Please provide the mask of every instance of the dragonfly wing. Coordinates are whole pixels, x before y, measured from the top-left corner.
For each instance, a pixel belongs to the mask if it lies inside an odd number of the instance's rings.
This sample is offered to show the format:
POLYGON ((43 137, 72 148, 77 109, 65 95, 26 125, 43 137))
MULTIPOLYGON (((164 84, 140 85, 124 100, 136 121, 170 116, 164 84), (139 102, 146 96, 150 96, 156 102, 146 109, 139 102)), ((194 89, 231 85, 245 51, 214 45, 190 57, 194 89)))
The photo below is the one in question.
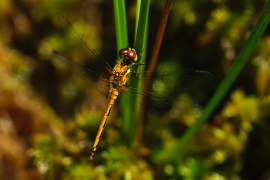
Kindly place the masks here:
POLYGON ((193 115, 199 115, 203 114, 203 107, 193 102, 189 102, 191 101, 175 98, 170 98, 165 100, 161 97, 150 97, 152 104, 157 104, 159 112, 163 110, 164 111, 168 112, 171 117, 175 117, 193 115))
POLYGON ((108 95, 109 83, 107 79, 100 76, 96 73, 94 72, 90 69, 86 68, 79 64, 75 62, 61 54, 57 52, 53 52, 53 56, 59 60, 67 66, 67 67, 72 68, 73 71, 83 77, 86 81, 91 82, 95 82, 98 84, 97 87, 100 92, 104 95, 106 96, 108 95))
POLYGON ((110 66, 97 51, 80 36, 76 31, 71 24, 62 14, 58 13, 57 14, 58 18, 60 22, 63 27, 67 32, 69 39, 71 40, 74 47, 79 47, 82 53, 86 54, 86 55, 89 59, 89 61, 90 67, 92 71, 99 72, 103 73, 105 77, 109 77, 112 69, 110 66))
POLYGON ((138 90, 133 88, 129 88, 129 92, 130 90, 132 94, 130 97, 126 97, 125 101, 130 104, 130 102, 136 102, 136 98, 142 99, 146 99, 145 100, 144 104, 140 104, 140 107, 142 107, 146 109, 151 109, 159 113, 165 113, 170 115, 170 117, 174 117, 175 118, 181 116, 195 115, 199 115, 203 114, 203 107, 189 100, 181 98, 182 99, 180 99, 176 97, 175 98, 157 95, 150 92, 144 93, 138 92, 138 90), (137 95, 132 95, 135 94, 137 95))
MULTIPOLYGON (((201 70, 195 70, 191 69, 191 70, 176 71, 156 72, 147 72, 137 75, 132 75, 129 82, 131 85, 135 83, 141 79, 145 81, 150 79, 150 88, 155 88, 159 89, 162 87, 162 83, 170 84, 176 88, 173 89, 179 88, 183 91, 188 91, 186 90, 192 89, 203 86, 204 85, 211 81, 213 78, 212 74, 207 71, 201 70)), ((165 89, 169 90, 168 88, 165 89)))
POLYGON ((188 93, 192 89, 198 90, 200 87, 208 82, 212 79, 212 75, 208 71, 194 70, 186 70, 178 72, 160 72, 162 73, 154 72, 146 72, 140 75, 136 76, 131 76, 129 83, 129 89, 132 93, 136 94, 142 98, 144 98, 149 105, 141 105, 147 107, 152 107, 160 112, 166 112, 175 117, 179 116, 192 115, 199 115, 203 113, 203 108, 199 105, 188 100, 184 99, 177 99, 178 95, 184 93, 188 93), (149 91, 145 92, 139 91, 134 86, 139 79, 150 80, 149 91))

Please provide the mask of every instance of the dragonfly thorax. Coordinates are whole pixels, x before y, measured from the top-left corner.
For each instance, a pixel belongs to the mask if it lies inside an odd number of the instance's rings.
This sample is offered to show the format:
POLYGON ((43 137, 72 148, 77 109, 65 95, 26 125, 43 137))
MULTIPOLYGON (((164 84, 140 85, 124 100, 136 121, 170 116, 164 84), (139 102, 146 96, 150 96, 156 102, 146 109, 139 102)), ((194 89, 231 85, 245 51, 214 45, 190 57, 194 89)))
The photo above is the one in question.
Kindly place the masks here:
POLYGON ((126 85, 130 75, 131 70, 131 65, 127 65, 126 63, 120 62, 116 64, 113 70, 112 74, 110 78, 110 87, 115 89, 119 92, 122 92, 126 90, 127 88, 127 86, 126 85))

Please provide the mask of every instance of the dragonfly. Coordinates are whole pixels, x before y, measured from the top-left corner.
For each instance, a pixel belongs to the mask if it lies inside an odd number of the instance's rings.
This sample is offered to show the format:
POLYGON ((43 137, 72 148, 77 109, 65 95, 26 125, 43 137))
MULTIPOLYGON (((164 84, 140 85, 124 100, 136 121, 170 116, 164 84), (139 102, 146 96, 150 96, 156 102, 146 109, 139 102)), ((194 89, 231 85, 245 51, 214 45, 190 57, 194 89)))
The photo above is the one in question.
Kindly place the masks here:
MULTIPOLYGON (((84 77, 92 81, 97 82, 98 89, 104 94, 107 94, 108 101, 106 109, 100 124, 89 156, 89 160, 92 161, 105 128, 106 123, 109 117, 114 104, 119 95, 130 91, 132 93, 142 98, 145 97, 159 108, 166 109, 171 109, 170 113, 177 115, 198 115, 202 114, 203 110, 201 106, 195 103, 183 100, 176 100, 176 98, 164 98, 164 92, 168 92, 169 87, 164 87, 163 80, 169 81, 175 79, 175 74, 180 74, 173 72, 163 72, 159 73, 151 72, 147 72, 140 74, 132 69, 135 66, 140 66, 145 64, 141 62, 137 62, 138 58, 138 55, 134 47, 126 47, 119 50, 119 59, 113 68, 104 59, 89 43, 85 41, 79 33, 75 30, 71 24, 62 14, 58 13, 57 15, 59 20, 71 39, 75 46, 79 47, 88 57, 90 66, 87 68, 75 62, 69 58, 55 51, 53 53, 55 57, 72 68, 84 77), (131 86, 141 78, 145 79, 153 77, 151 76, 159 77, 159 81, 155 81, 154 89, 162 91, 143 92, 131 86), (173 102, 177 102, 174 105, 173 102)), ((176 81, 172 81, 184 88, 198 84, 203 84, 212 79, 212 75, 209 72, 200 70, 186 70, 181 72, 181 85, 178 80, 176 81)))

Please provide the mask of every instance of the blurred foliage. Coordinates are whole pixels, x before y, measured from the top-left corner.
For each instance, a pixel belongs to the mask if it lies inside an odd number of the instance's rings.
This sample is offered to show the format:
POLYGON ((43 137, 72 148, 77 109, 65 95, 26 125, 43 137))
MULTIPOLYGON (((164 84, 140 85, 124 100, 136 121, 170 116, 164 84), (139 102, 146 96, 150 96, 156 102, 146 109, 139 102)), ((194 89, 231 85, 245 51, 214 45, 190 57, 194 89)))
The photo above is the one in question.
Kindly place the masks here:
MULTIPOLYGON (((236 179, 268 179, 270 172, 270 123, 270 94, 269 81, 270 45, 269 28, 258 45, 249 64, 245 68, 215 113, 192 140, 185 154, 183 161, 163 162, 163 157, 183 133, 197 118, 192 116, 169 119, 166 114, 161 115, 151 111, 147 114, 142 144, 133 149, 127 148, 122 142, 123 136, 119 132, 120 120, 118 106, 115 105, 93 163, 87 160, 107 99, 82 78, 52 59, 52 51, 56 50, 83 64, 87 61, 77 49, 71 49, 56 18, 56 11, 64 14, 72 23, 76 29, 112 65, 116 58, 116 45, 112 1, 85 1, 81 0, 65 1, 46 0, 40 1, 28 1, 2 0, 0 4, 0 159, 0 180, 57 179, 200 179, 236 179)), ((244 1, 220 0, 174 0, 159 60, 163 65, 157 68, 168 67, 172 62, 177 69, 203 69, 213 73, 214 79, 208 86, 191 93, 193 97, 187 97, 198 104, 205 104, 229 69, 235 57, 245 42, 265 3, 265 0, 248 0, 244 1)), ((148 49, 151 49, 155 32, 164 3, 156 0, 151 2, 148 49)), ((127 7, 129 35, 134 35, 135 2, 129 0, 127 7)))

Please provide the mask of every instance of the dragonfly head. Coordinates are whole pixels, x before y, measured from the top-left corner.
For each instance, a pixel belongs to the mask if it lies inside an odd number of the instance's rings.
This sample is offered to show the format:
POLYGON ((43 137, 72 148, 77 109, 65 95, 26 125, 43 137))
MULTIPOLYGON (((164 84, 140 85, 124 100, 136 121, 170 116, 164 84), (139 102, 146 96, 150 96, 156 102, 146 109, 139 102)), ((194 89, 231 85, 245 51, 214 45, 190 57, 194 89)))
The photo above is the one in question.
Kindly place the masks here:
POLYGON ((134 63, 137 59, 137 54, 135 49, 130 47, 128 47, 121 49, 119 52, 119 57, 123 59, 123 61, 129 64, 134 63))

